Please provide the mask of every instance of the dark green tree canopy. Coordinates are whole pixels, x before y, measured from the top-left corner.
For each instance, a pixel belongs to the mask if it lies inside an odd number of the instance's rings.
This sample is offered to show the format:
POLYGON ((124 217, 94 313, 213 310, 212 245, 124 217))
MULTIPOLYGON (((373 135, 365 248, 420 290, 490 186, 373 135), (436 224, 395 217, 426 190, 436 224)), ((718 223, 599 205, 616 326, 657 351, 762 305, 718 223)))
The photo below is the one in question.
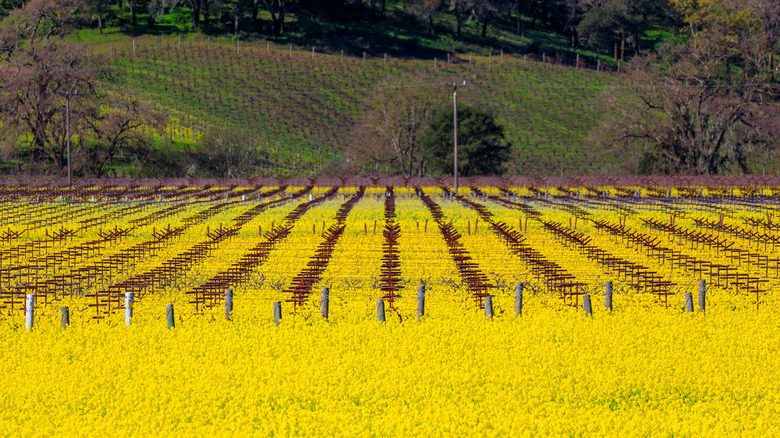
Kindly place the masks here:
MULTIPOLYGON (((510 146, 506 143, 503 126, 499 125, 492 113, 480 108, 464 106, 458 108, 458 164, 459 174, 465 176, 500 175, 505 172, 505 164, 510 156, 510 146)), ((436 115, 422 137, 421 146, 428 168, 428 173, 436 175, 453 173, 453 145, 454 125, 452 109, 442 109, 436 115)))

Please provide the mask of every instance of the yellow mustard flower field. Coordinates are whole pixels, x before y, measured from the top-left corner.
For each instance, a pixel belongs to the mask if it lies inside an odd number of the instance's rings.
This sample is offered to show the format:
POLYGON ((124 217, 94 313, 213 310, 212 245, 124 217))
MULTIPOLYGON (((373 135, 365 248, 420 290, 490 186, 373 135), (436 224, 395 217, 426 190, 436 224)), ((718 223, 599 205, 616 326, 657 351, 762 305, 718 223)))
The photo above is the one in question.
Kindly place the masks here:
POLYGON ((772 188, 650 187, 461 187, 457 195, 446 187, 279 186, 273 187, 79 187, 0 187, 0 433, 5 436, 212 435, 308 436, 770 436, 780 429, 779 327, 777 290, 780 273, 780 232, 772 188))

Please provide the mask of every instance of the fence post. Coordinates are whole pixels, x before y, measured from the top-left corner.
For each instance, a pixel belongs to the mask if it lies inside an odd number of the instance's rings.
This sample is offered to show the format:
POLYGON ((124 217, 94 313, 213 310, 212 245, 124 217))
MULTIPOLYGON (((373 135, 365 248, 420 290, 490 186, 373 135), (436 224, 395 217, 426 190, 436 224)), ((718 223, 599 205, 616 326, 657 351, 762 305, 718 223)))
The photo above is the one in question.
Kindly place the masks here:
POLYGON ((35 294, 26 294, 25 321, 25 325, 27 330, 31 330, 34 324, 34 314, 35 294))
POLYGON ((226 289, 225 292, 225 316, 226 320, 230 321, 231 319, 231 313, 233 309, 233 290, 231 289, 226 289))
POLYGON ((523 297, 524 287, 523 283, 516 283, 515 290, 515 309, 516 317, 521 316, 522 312, 523 302, 523 297))
POLYGON ((61 324, 63 329, 65 329, 69 324, 69 308, 66 306, 62 307, 61 308, 61 324))
POLYGON ((492 296, 488 296, 483 297, 483 301, 485 310, 485 317, 488 318, 492 318, 494 315, 492 301, 492 296))
POLYGON ((281 321, 282 315, 281 306, 281 302, 278 301, 273 303, 273 311, 274 323, 278 326, 279 326, 281 321))
POLYGON ((167 305, 166 306, 166 313, 167 327, 168 329, 175 328, 174 309, 174 308, 173 304, 169 304, 167 305))
POLYGON ((378 322, 385 322, 386 318, 385 311, 384 299, 378 299, 377 302, 377 318, 378 322))
POLYGON ((706 281, 704 279, 700 279, 699 282, 699 296, 698 294, 699 310, 701 313, 705 312, 706 285, 706 281))
POLYGON ((612 311, 612 301, 613 289, 613 285, 612 281, 609 281, 605 282, 605 306, 606 310, 611 311, 612 311))
POLYGON ((693 304, 692 293, 690 292, 686 292, 685 295, 685 307, 688 313, 689 312, 693 312, 693 304))
POLYGON ((592 307, 591 298, 589 294, 585 294, 583 297, 583 304, 586 315, 587 316, 592 316, 592 307))
POLYGON ((418 322, 420 321, 422 316, 424 316, 425 310, 425 284, 420 284, 417 289, 417 316, 418 322))
POLYGON ((329 316, 329 287, 322 287, 321 292, 321 314, 323 318, 327 320, 329 316))
POLYGON ((125 292, 125 322, 128 327, 131 325, 131 321, 133 312, 134 296, 134 292, 125 292))

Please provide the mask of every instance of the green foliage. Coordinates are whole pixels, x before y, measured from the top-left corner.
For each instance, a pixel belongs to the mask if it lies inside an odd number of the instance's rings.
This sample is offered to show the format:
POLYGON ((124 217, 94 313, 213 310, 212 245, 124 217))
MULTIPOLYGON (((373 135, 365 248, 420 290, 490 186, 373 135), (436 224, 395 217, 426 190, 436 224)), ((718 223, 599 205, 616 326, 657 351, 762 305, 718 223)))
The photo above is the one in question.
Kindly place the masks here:
POLYGON ((585 3, 586 9, 581 21, 577 26, 577 30, 586 45, 604 50, 611 50, 616 42, 627 43, 634 48, 639 48, 642 40, 642 36, 658 22, 667 19, 667 0, 587 0, 585 3))
MULTIPOLYGON (((458 172, 464 176, 501 175, 506 171, 506 162, 510 156, 510 146, 505 143, 504 129, 497 121, 494 115, 489 111, 475 107, 461 106, 458 110, 458 172)), ((454 128, 453 114, 451 110, 441 110, 434 117, 429 128, 423 135, 421 142, 422 151, 428 163, 429 173, 435 175, 452 174, 454 154, 453 144, 454 128)))

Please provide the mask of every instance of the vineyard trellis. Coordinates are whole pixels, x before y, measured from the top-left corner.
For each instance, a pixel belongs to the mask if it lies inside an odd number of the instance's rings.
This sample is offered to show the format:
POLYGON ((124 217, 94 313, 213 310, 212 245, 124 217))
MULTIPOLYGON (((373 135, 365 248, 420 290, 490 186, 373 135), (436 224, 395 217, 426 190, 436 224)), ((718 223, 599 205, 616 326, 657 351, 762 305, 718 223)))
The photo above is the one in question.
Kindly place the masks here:
POLYGON ((780 277, 780 227, 772 220, 780 206, 780 185, 691 186, 679 180, 667 185, 627 186, 585 184, 570 186, 556 180, 519 186, 506 179, 495 179, 493 186, 467 180, 472 193, 456 195, 441 180, 419 187, 412 179, 372 180, 366 185, 342 179, 325 189, 310 180, 273 182, 266 185, 204 184, 200 187, 139 182, 122 187, 91 185, 69 189, 46 185, 0 186, 0 215, 5 225, 0 231, 0 310, 7 315, 24 310, 29 293, 42 308, 64 300, 77 300, 89 310, 89 318, 106 319, 122 308, 125 293, 133 292, 137 303, 181 294, 196 314, 208 313, 223 301, 225 289, 237 289, 239 295, 266 299, 277 296, 298 311, 307 312, 311 292, 316 284, 331 285, 331 296, 337 297, 341 287, 358 296, 379 297, 401 313, 410 306, 411 287, 423 280, 429 293, 459 294, 479 308, 485 297, 505 297, 508 285, 521 279, 534 295, 550 293, 563 299, 563 305, 579 306, 583 295, 592 294, 604 280, 613 280, 622 294, 653 297, 653 302, 672 307, 676 295, 703 280, 732 297, 751 297, 753 304, 771 303, 780 277), (282 245, 287 257, 296 257, 307 265, 298 272, 275 272, 274 281, 255 282, 277 266, 282 245), (340 192, 343 202, 334 214, 324 214, 340 192), (359 220, 349 214, 360 204, 359 220), (498 266, 489 261, 500 255, 504 261, 498 266), (435 277, 421 272, 422 266, 436 272, 435 277), (429 233, 427 220, 434 221, 436 228, 429 233), (370 237, 367 224, 376 223, 370 237))

